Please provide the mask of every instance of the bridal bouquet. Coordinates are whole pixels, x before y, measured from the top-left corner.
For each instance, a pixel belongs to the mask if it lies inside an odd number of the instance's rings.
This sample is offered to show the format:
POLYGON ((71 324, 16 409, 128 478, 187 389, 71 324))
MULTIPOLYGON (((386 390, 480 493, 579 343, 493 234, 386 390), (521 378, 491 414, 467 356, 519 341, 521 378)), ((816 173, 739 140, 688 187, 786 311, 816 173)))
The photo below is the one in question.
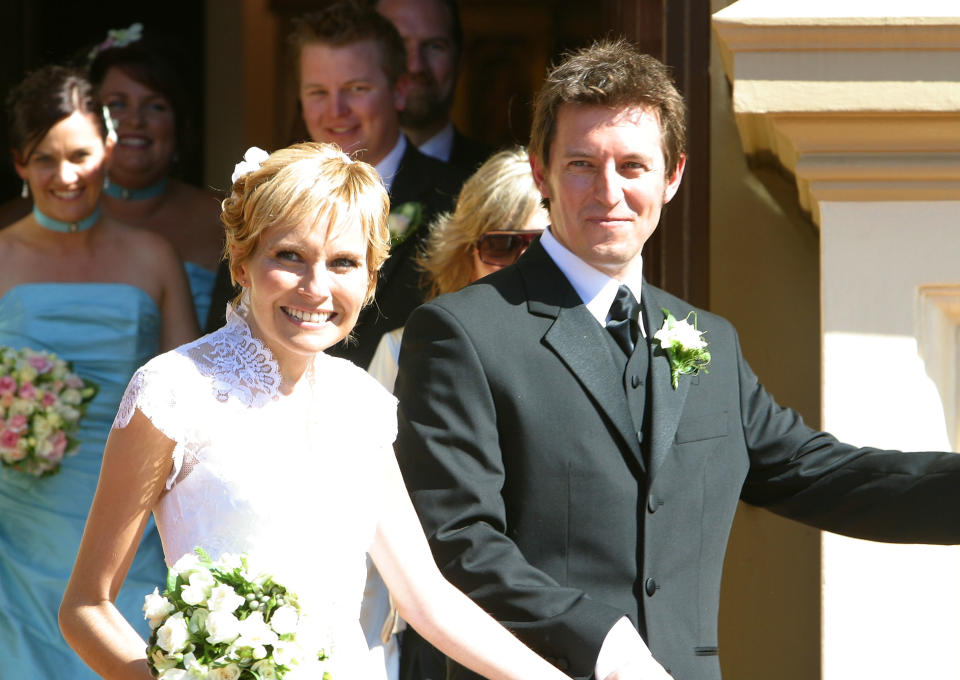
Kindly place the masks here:
POLYGON ((0 345, 0 461, 5 465, 38 477, 56 473, 64 456, 74 451, 78 442, 69 435, 76 430, 88 404, 98 392, 97 385, 74 374, 69 363, 51 353, 26 348, 17 350, 0 345))
POLYGON ((147 650, 148 661, 155 676, 163 680, 331 680, 323 665, 328 658, 321 648, 320 637, 302 614, 296 596, 250 563, 249 558, 224 555, 214 562, 199 547, 194 554, 186 554, 169 570, 165 591, 161 594, 157 590, 146 596, 143 608, 152 630, 147 650))

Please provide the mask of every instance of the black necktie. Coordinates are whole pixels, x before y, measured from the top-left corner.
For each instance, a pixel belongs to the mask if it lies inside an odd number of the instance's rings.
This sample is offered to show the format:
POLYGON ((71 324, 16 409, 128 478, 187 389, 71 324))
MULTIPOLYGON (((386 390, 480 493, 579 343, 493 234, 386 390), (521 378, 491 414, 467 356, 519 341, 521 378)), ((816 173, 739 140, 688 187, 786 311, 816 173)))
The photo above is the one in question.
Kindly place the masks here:
POLYGON ((620 285, 615 298, 611 305, 609 315, 610 319, 606 326, 607 330, 611 333, 617 343, 628 357, 632 355, 639 333, 638 316, 639 318, 640 304, 626 285, 620 285))

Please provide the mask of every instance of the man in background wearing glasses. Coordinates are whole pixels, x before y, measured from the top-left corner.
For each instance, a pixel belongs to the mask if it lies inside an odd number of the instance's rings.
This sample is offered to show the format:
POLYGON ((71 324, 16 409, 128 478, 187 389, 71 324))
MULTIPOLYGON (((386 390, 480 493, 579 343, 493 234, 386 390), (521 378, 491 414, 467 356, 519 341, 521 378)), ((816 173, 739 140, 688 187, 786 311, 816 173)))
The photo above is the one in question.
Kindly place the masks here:
MULTIPOLYGON (((722 566, 730 527, 739 499, 823 529, 874 540, 956 543, 960 538, 960 455, 858 449, 805 426, 797 413, 776 404, 744 361, 730 323, 643 282, 641 250, 680 184, 685 162, 685 107, 663 64, 623 41, 599 43, 569 56, 550 72, 536 100, 530 150, 533 175, 549 208, 551 225, 514 265, 414 310, 405 328, 396 393, 400 402, 396 451, 412 498, 443 574, 538 652, 575 677, 719 680, 717 617, 722 566)), ((474 677, 454 667, 448 677, 474 677)))

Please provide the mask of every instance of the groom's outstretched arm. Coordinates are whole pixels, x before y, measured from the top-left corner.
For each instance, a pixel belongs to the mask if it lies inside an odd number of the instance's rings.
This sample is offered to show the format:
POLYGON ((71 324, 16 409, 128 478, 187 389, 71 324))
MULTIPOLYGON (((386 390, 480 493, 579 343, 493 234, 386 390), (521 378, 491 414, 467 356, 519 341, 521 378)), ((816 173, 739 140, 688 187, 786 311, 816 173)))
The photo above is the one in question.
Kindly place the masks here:
POLYGON ((441 306, 433 303, 417 308, 405 327, 396 392, 400 402, 396 451, 404 478, 442 574, 544 657, 561 662, 573 676, 591 676, 603 639, 625 612, 590 598, 581 590, 564 586, 531 563, 511 538, 503 491, 508 484, 495 400, 477 348, 457 318, 441 306))

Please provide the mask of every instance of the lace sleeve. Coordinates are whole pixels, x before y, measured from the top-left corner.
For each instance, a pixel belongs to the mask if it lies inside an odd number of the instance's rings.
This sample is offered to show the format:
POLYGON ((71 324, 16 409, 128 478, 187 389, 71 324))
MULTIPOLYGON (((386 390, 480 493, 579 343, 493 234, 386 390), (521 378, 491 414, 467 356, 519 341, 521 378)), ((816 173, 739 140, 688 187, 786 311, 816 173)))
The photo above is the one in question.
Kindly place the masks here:
MULTIPOLYGON (((178 365, 180 357, 174 353, 167 353, 152 360, 137 370, 131 379, 122 398, 112 429, 122 429, 128 426, 136 410, 140 410, 160 432, 175 442, 172 470, 165 487, 169 490, 180 474, 184 461, 193 445, 197 443, 197 437, 190 435, 190 417, 182 403, 178 409, 177 388, 178 380, 174 377, 183 373, 178 365)), ((181 383, 181 392, 190 389, 181 383)))

